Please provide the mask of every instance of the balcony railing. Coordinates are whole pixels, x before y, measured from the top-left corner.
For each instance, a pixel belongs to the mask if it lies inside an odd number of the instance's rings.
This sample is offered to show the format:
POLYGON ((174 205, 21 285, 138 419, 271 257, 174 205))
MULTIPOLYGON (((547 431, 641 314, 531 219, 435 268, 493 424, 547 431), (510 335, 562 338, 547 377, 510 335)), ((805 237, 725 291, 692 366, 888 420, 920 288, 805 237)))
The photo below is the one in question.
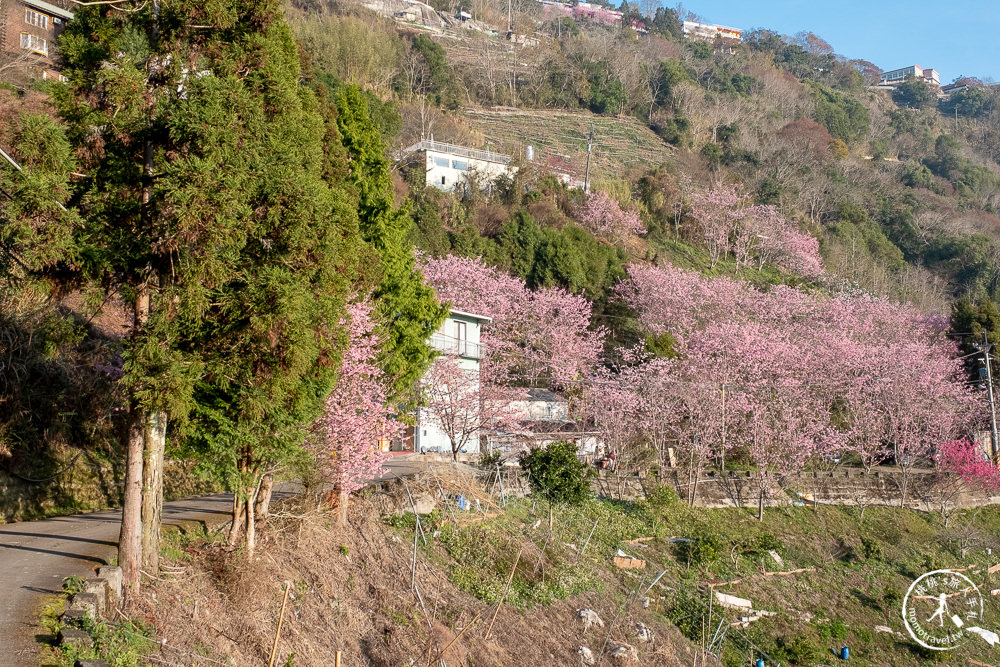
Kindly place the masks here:
POLYGON ((490 151, 483 151, 460 146, 453 144, 429 140, 423 140, 405 149, 405 153, 411 153, 419 151, 433 151, 488 162, 504 164, 510 164, 511 160, 510 156, 490 151))
POLYGON ((430 343, 433 348, 444 353, 451 354, 471 359, 481 359, 481 352, 480 345, 452 337, 445 336, 441 334, 435 334, 430 338, 430 343))

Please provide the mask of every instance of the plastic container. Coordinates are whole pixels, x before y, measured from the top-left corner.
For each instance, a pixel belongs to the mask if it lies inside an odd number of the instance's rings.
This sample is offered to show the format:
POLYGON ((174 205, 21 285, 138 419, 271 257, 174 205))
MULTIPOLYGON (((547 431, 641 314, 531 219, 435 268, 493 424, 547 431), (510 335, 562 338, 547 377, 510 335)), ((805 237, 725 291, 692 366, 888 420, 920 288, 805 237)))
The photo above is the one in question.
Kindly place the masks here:
POLYGON ((849 647, 843 646, 841 649, 840 655, 841 659, 845 661, 849 660, 850 653, 849 648, 849 647))

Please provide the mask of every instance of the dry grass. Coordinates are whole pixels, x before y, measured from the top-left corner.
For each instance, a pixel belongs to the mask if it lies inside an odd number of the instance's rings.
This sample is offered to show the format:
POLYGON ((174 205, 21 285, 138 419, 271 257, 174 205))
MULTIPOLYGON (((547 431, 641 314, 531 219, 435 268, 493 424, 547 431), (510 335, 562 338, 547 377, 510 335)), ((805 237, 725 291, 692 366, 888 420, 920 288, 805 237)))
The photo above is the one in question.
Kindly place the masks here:
MULTIPOLYGON (((201 540, 186 546, 182 558, 172 561, 178 572, 148 586, 139 618, 152 624, 165 642, 151 660, 184 665, 266 665, 280 612, 284 581, 292 582, 275 664, 331 665, 337 651, 342 652, 344 665, 428 665, 447 646, 442 657, 446 665, 505 666, 512 665, 578 665, 578 646, 589 646, 598 655, 608 630, 596 627, 586 631, 576 614, 580 608, 593 608, 609 625, 630 587, 616 578, 622 574, 604 570, 603 594, 588 593, 521 611, 503 605, 488 640, 484 636, 495 608, 458 589, 449 579, 449 571, 429 535, 430 548, 419 552, 415 578, 423 605, 411 590, 412 540, 386 525, 382 518, 410 502, 401 483, 379 493, 371 493, 353 503, 348 527, 340 528, 329 511, 286 507, 267 523, 253 561, 240 552, 228 553, 220 543, 201 540), (461 633, 479 615, 479 622, 461 633)), ((618 620, 607 646, 637 645, 642 666, 691 664, 690 645, 670 626, 636 604, 618 620), (637 621, 653 628, 657 638, 651 645, 638 645, 634 635, 637 621)), ((438 480, 450 495, 459 492, 497 512, 490 496, 468 476, 454 475, 442 480, 427 476, 408 482, 413 495, 436 494, 438 480)), ((535 555, 524 566, 533 567, 535 555)))

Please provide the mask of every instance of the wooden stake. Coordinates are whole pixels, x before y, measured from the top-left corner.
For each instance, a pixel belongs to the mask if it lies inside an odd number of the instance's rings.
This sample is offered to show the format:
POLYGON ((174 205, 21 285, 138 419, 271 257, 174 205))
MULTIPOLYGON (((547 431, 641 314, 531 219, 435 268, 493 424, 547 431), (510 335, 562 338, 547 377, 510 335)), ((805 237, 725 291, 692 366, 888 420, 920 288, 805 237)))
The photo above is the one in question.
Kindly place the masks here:
POLYGON ((341 662, 341 651, 337 650, 339 651, 336 651, 335 660, 335 667, 342 667, 341 662))
POLYGON ((273 667, 274 660, 275 658, 282 625, 290 587, 290 582, 286 580, 283 601, 279 616, 279 620, 269 660, 269 667, 273 667))
POLYGON ((498 603, 488 628, 484 638, 488 640, 491 631, 500 608, 505 598, 509 591, 521 553, 521 549, 518 552, 504 591, 498 603))

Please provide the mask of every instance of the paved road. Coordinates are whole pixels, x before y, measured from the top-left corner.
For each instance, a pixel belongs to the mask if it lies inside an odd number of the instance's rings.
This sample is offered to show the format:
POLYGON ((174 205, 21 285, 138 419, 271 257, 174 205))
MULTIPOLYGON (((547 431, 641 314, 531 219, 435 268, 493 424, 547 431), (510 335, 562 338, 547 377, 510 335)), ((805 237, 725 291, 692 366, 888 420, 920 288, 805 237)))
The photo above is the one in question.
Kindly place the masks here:
MULTIPOLYGON (((34 637, 45 596, 60 592, 63 578, 75 575, 92 576, 95 568, 107 563, 116 553, 121 514, 119 509, 86 514, 0 526, 0 665, 7 667, 37 667, 39 648, 34 637)), ((232 507, 232 496, 227 493, 166 503, 163 512, 163 524, 230 514, 232 507)))
MULTIPOLYGON (((47 595, 60 593, 63 579, 70 576, 93 576, 95 568, 107 563, 116 554, 121 515, 120 509, 28 522, 0 525, 0 667, 37 667, 39 648, 35 638, 41 609, 47 595)), ((162 522, 167 525, 183 521, 219 518, 223 520, 232 512, 232 497, 228 493, 165 503, 162 522)), ((410 475, 427 468, 427 463, 420 456, 392 456, 386 463, 388 470, 383 480, 410 475)), ((283 492, 293 490, 283 486, 283 492)))

